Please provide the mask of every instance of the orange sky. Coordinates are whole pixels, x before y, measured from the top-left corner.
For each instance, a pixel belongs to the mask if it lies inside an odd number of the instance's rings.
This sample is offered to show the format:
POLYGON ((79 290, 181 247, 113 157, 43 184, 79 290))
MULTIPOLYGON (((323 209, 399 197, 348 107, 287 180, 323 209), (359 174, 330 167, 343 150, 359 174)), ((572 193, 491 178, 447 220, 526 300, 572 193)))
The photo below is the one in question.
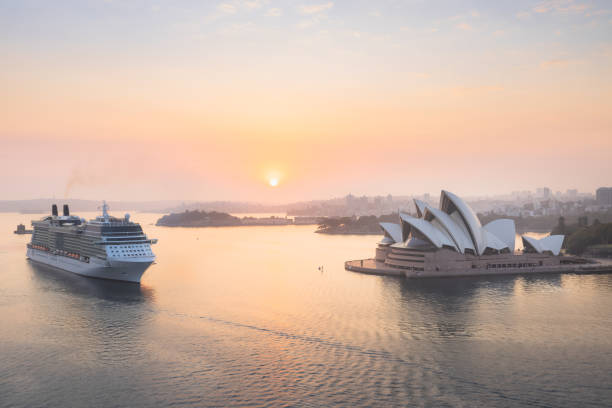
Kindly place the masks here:
POLYGON ((464 10, 451 1, 435 5, 356 2, 287 3, 261 0, 211 3, 122 2, 60 3, 56 7, 19 5, 0 6, 0 50, 7 58, 0 68, 0 173, 4 199, 65 196, 73 198, 242 200, 274 202, 355 194, 418 194, 448 188, 461 195, 492 194, 548 186, 558 191, 576 187, 585 192, 612 183, 612 80, 612 15, 605 2, 583 5, 574 1, 520 2, 492 5, 487 2, 466 2, 464 10), (276 189, 266 183, 272 174, 280 180, 276 189))

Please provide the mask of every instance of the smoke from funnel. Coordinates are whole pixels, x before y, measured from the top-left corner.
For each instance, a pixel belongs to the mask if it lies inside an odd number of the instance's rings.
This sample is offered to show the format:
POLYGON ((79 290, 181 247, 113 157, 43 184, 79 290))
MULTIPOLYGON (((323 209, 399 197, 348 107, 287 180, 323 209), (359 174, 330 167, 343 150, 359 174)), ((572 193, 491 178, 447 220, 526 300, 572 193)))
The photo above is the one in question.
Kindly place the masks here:
POLYGON ((74 168, 71 173, 66 184, 64 194, 64 198, 69 198, 70 195, 75 187, 91 187, 98 186, 107 182, 107 180, 103 177, 104 171, 95 171, 94 169, 88 168, 83 169, 79 168, 74 168))

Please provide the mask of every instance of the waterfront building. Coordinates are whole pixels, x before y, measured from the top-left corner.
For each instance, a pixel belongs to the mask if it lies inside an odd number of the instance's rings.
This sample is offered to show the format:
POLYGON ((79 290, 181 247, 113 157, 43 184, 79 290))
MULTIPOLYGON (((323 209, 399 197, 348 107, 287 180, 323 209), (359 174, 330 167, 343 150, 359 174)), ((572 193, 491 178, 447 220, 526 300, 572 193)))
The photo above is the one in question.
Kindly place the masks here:
POLYGON ((546 187, 536 188, 536 196, 539 198, 547 199, 551 196, 551 192, 550 188, 546 187))
POLYGON ((612 206, 612 187, 601 187, 596 190, 596 202, 601 205, 610 206, 612 206))

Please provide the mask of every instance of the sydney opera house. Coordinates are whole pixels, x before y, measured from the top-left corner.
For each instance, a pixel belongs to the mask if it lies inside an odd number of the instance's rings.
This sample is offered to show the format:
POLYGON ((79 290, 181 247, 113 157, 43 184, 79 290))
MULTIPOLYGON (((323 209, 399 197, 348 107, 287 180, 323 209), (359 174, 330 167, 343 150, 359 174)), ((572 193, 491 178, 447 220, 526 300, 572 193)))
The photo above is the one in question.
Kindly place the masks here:
POLYGON ((441 192, 439 209, 415 199, 417 218, 403 213, 399 213, 399 223, 380 223, 384 236, 377 246, 375 259, 347 262, 347 269, 367 272, 366 268, 378 273, 404 275, 408 277, 431 276, 451 276, 530 272, 553 270, 561 264, 560 250, 564 239, 564 235, 554 235, 539 239, 525 236, 521 236, 524 248, 521 252, 515 252, 515 244, 516 234, 514 221, 510 219, 497 219, 483 226, 474 212, 463 200, 454 194, 444 190, 441 192))

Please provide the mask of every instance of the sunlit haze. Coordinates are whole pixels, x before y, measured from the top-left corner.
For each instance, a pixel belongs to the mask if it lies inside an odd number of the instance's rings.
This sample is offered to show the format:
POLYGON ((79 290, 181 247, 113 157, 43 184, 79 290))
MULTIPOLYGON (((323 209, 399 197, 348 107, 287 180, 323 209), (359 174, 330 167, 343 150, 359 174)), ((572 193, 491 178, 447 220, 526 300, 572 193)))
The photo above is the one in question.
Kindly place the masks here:
POLYGON ((282 202, 356 194, 415 194, 449 189, 463 196, 501 193, 547 186, 557 191, 573 187, 585 192, 610 183, 612 139, 612 3, 605 1, 556 0, 542 1, 287 1, 261 0, 223 1, 0 1, 0 141, 0 199, 55 197, 121 200, 189 199, 282 202))

